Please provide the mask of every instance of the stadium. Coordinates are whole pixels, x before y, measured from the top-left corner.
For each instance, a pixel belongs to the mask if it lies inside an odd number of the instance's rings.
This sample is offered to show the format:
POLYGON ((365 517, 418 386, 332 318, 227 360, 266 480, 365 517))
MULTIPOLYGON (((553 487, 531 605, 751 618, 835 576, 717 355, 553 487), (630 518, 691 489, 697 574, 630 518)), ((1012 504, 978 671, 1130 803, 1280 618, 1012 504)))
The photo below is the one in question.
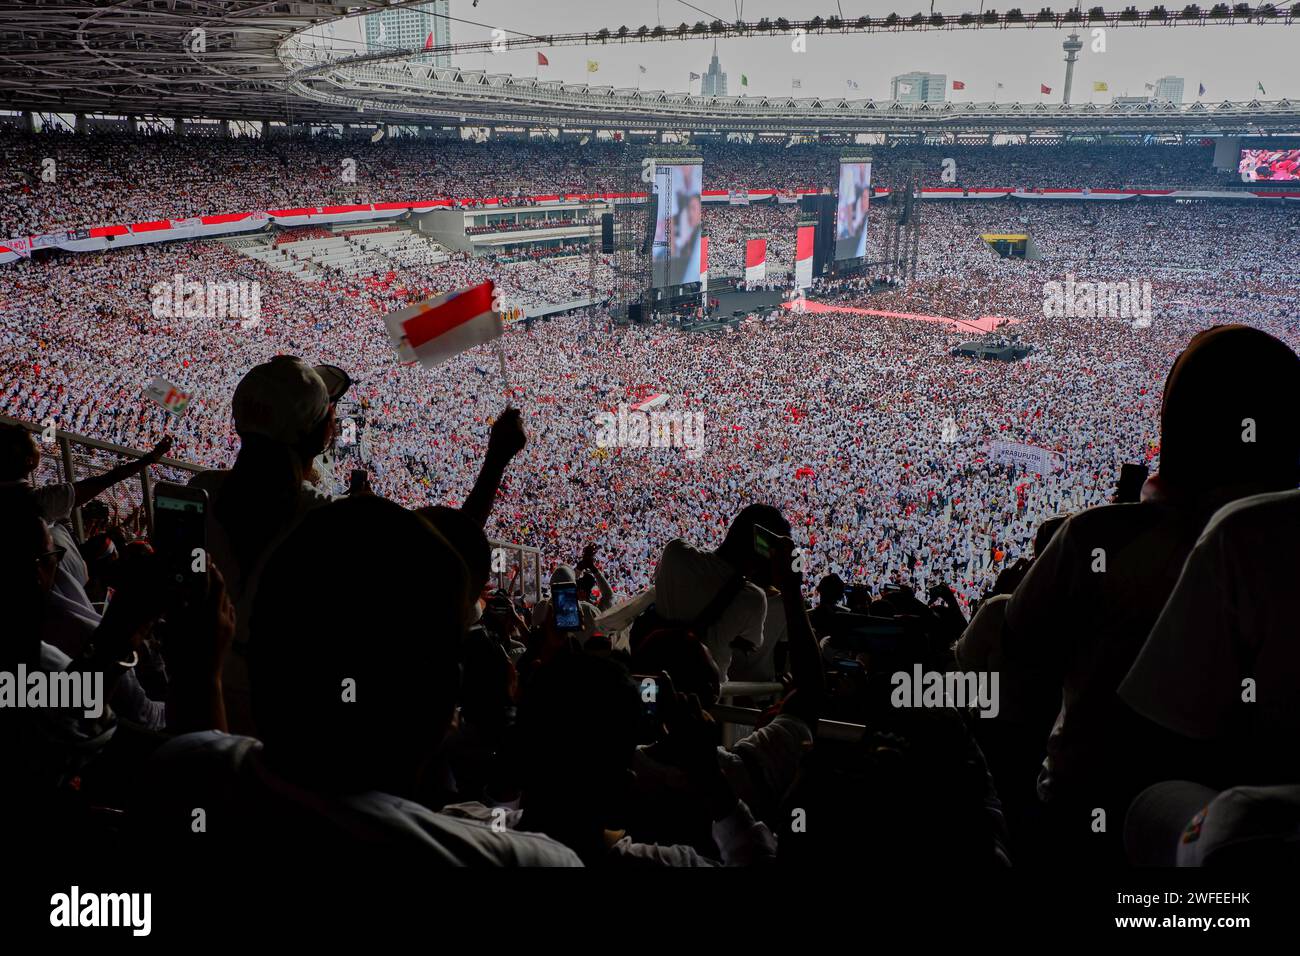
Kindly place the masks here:
MULTIPOLYGON (((1300 5, 904 12, 871 2, 814 16, 775 2, 568 5, 541 10, 510 0, 362 3, 32 0, 0 4, 0 500, 10 632, 0 670, 0 718, 18 769, 6 798, 40 838, 61 833, 74 859, 105 861, 146 846, 146 872, 108 870, 102 887, 175 893, 149 867, 220 868, 274 860, 345 860, 361 866, 824 867, 849 858, 879 866, 1091 873, 1113 890, 1140 867, 1217 867, 1227 880, 1294 862, 1300 823, 1294 589, 1300 552, 1300 89, 1285 71, 1300 5), (52 690, 72 674, 87 681, 75 708, 52 690)), ((35 924, 98 926, 72 895, 58 903, 41 882, 35 924)), ((1188 919, 1182 910, 1116 904, 1113 891, 1087 917, 1188 919)), ((1226 904, 1195 912, 1226 926, 1250 911, 1226 904)))

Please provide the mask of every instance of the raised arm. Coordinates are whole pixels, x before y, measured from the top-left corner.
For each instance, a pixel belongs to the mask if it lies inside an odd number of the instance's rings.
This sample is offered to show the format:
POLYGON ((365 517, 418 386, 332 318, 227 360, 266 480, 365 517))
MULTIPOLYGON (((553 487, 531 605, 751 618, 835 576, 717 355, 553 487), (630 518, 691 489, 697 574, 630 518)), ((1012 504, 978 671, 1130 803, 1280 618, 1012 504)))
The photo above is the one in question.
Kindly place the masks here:
POLYGON ((495 421, 491 429, 486 456, 475 484, 460 511, 481 527, 485 526, 491 511, 506 468, 515 455, 525 447, 527 440, 520 411, 508 406, 495 421))
POLYGON ((82 479, 73 483, 75 495, 75 507, 79 507, 92 500, 114 485, 135 476, 164 457, 173 444, 169 435, 157 443, 151 451, 137 460, 126 463, 101 474, 82 479))

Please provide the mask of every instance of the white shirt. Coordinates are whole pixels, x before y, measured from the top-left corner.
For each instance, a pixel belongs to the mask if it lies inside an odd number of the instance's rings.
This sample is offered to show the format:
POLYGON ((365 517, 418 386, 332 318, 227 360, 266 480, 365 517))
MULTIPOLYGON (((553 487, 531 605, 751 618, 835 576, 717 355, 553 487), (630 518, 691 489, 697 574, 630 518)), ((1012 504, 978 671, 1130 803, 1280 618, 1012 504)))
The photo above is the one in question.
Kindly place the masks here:
MULTIPOLYGON (((666 545, 655 576, 655 601, 657 613, 666 620, 685 624, 695 620, 738 572, 713 552, 700 551, 679 537, 666 545)), ((751 582, 746 582, 703 637, 723 679, 727 679, 732 656, 731 642, 742 638, 760 649, 764 642, 763 626, 767 611, 767 601, 763 590, 751 582)))
POLYGON ((1300 639, 1294 605, 1296 587, 1300 582, 1300 490, 1248 497, 1234 502, 1216 512, 1188 557, 1176 586, 1118 693, 1136 711, 1169 730, 1198 740, 1227 740, 1249 738, 1261 732, 1292 743, 1300 733, 1300 639), (1243 702, 1243 679, 1255 679, 1255 703, 1243 702))

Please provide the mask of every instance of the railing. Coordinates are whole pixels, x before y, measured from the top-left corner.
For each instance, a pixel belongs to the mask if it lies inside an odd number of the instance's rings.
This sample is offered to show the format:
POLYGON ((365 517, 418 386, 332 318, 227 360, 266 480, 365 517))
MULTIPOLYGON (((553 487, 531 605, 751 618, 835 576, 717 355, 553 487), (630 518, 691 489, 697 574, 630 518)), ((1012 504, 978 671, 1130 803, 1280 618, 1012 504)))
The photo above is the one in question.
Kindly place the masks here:
MULTIPOLYGON (((70 483, 106 472, 125 463, 143 458, 146 452, 0 414, 0 422, 21 427, 35 434, 42 453, 40 463, 32 478, 37 486, 59 483, 70 483)), ((113 515, 124 518, 142 506, 146 528, 153 529, 153 484, 160 479, 185 484, 191 475, 206 470, 203 466, 173 458, 163 458, 152 468, 147 468, 138 475, 114 485, 94 499, 105 503, 113 515)), ((539 549, 509 542, 492 541, 494 568, 518 565, 519 573, 513 582, 507 582, 505 571, 495 573, 499 586, 524 595, 531 594, 535 603, 541 596, 541 553, 539 549), (506 562, 497 561, 498 554, 504 554, 506 562)), ((78 540, 85 539, 85 526, 81 508, 76 508, 70 517, 78 540)))

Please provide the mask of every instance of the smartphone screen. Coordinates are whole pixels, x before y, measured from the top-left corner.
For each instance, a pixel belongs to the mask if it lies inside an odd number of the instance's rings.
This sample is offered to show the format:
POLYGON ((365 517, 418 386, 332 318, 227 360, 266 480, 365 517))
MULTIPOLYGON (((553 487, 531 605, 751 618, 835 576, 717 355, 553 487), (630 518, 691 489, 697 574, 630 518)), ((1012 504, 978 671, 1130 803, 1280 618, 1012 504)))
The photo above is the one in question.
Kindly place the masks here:
POLYGON ((772 551, 772 545, 773 533, 769 531, 761 526, 756 524, 753 530, 753 544, 755 552, 759 557, 765 559, 770 558, 772 551))
POLYGON ((658 703, 659 683, 658 678, 652 675, 632 675, 632 680, 637 686, 642 701, 642 716, 647 719, 654 719, 658 712, 658 703))
POLYGON ((179 587, 192 599, 201 597, 206 590, 207 576, 206 528, 207 494, 204 490, 164 482, 158 484, 155 494, 154 511, 153 543, 164 564, 169 580, 179 587))
POLYGON ((552 585, 552 592, 551 596, 555 615, 555 626, 561 630, 581 630, 581 621, 577 595, 576 583, 557 583, 552 585))

